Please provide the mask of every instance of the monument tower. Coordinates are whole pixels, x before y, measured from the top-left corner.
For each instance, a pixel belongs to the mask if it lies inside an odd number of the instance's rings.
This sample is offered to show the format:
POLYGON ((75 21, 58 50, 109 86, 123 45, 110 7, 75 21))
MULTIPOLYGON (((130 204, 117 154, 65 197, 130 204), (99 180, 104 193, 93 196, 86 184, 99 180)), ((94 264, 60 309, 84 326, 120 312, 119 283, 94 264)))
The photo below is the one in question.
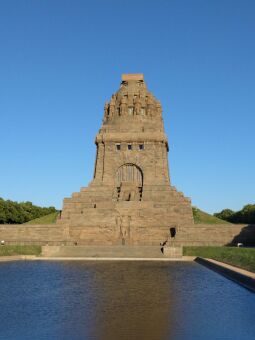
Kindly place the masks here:
POLYGON ((124 74, 119 89, 105 105, 103 124, 96 137, 95 143, 97 148, 94 175, 93 179, 89 186, 81 189, 79 193, 73 193, 72 197, 64 199, 62 216, 57 223, 66 225, 67 238, 73 243, 88 245, 126 245, 157 245, 170 237, 170 229, 177 231, 179 226, 193 224, 193 218, 190 200, 186 198, 171 185, 168 166, 168 141, 164 131, 164 126, 162 116, 162 108, 160 102, 148 91, 142 74, 124 74))

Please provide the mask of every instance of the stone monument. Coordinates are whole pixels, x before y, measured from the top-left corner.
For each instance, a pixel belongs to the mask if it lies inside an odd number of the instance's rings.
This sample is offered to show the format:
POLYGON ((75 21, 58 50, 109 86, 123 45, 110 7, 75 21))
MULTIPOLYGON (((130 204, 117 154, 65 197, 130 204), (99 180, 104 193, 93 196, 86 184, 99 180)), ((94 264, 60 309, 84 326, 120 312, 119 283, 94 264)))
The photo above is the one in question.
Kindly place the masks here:
POLYGON ((71 198, 65 198, 61 218, 57 223, 65 227, 67 240, 80 245, 158 245, 162 242, 171 239, 171 234, 178 234, 178 229, 183 225, 193 225, 191 202, 171 185, 168 164, 168 154, 169 148, 162 117, 162 108, 160 102, 148 91, 142 74, 124 74, 119 89, 104 106, 104 117, 102 126, 96 137, 95 143, 97 148, 94 175, 92 182, 88 186, 73 194, 71 198))

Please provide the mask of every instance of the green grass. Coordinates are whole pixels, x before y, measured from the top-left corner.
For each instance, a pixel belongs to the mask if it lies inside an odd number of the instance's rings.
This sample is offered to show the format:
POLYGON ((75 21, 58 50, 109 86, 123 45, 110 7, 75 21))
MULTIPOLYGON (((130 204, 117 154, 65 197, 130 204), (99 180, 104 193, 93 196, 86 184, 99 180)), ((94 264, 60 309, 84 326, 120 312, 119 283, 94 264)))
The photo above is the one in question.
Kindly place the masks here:
POLYGON ((183 248, 183 254, 186 256, 196 256, 213 259, 233 265, 250 271, 255 272, 255 248, 248 248, 226 247, 200 247, 188 246, 183 248))
POLYGON ((201 224, 199 223, 210 224, 228 224, 230 223, 226 221, 218 218, 203 211, 197 208, 193 207, 192 209, 193 211, 193 215, 195 224, 201 224))
POLYGON ((37 255, 41 254, 41 246, 31 245, 1 245, 0 248, 0 256, 4 256, 23 255, 37 255))
POLYGON ((55 212, 50 214, 37 218, 25 223, 26 224, 52 224, 56 223, 57 215, 58 217, 59 212, 55 212))

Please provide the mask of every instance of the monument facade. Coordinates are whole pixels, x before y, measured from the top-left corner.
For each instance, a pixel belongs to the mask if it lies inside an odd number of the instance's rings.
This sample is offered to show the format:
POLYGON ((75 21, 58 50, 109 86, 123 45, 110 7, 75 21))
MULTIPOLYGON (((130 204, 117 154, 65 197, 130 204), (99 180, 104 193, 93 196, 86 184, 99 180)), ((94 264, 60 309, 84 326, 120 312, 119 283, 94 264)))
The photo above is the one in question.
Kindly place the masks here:
POLYGON ((194 225, 190 200, 172 186, 170 181, 168 161, 168 141, 164 129, 161 104, 148 90, 142 74, 124 74, 119 89, 104 106, 104 113, 103 124, 96 137, 95 143, 97 148, 94 175, 92 182, 77 193, 73 193, 71 198, 65 198, 61 218, 57 223, 65 227, 67 239, 77 244, 92 245, 118 245, 156 245, 178 234, 178 229, 183 225, 194 225))
POLYGON ((103 123, 95 141, 97 149, 94 176, 89 186, 73 194, 71 198, 65 198, 62 213, 56 224, 40 224, 0 225, 0 240, 4 240, 5 244, 29 244, 47 245, 47 257, 51 251, 55 257, 58 249, 69 248, 60 246, 84 245, 89 247, 76 247, 78 255, 79 249, 84 248, 82 256, 96 257, 101 256, 117 256, 117 250, 122 257, 132 253, 139 257, 136 252, 141 250, 142 257, 146 257, 146 250, 149 257, 157 256, 160 251, 159 245, 167 242, 167 250, 172 251, 175 247, 188 245, 197 246, 204 246, 235 245, 240 242, 250 246, 255 244, 255 225, 211 224, 194 224, 190 200, 186 198, 171 185, 168 164, 168 141, 164 131, 161 103, 148 91, 142 74, 123 75, 120 88, 105 105, 103 123), (157 250, 154 254, 151 247, 140 247, 141 245, 156 246, 157 250), (125 247, 125 245, 138 246, 139 247, 125 247), (115 244, 118 247, 107 247, 115 244))

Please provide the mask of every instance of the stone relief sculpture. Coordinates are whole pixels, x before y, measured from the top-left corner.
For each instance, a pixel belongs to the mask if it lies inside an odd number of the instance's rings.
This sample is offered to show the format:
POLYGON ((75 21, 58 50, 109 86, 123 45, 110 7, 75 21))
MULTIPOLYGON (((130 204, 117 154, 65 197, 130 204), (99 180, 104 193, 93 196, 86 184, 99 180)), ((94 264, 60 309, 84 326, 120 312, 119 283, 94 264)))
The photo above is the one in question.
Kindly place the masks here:
POLYGON ((159 101, 157 101, 156 106, 157 115, 160 116, 162 115, 162 107, 159 101))
POLYGON ((106 243, 119 244, 121 238, 125 243, 129 239, 130 227, 130 216, 132 216, 132 240, 127 244, 159 244, 169 233, 169 225, 187 225, 193 223, 193 218, 190 200, 186 198, 171 185, 167 162, 168 142, 164 130, 160 103, 147 88, 141 73, 132 75, 123 75, 120 89, 104 104, 104 122, 96 137, 95 142, 97 148, 94 177, 88 187, 82 187, 80 191, 65 199, 61 219, 56 223, 70 226, 70 237, 66 231, 65 237, 83 244, 102 244, 106 243), (103 229, 106 236, 112 234, 112 240, 102 236, 103 229), (81 229, 83 234, 78 234, 81 229))
POLYGON ((118 201, 137 201, 141 200, 141 189, 135 185, 124 185, 122 184, 119 189, 118 201))
POLYGON ((134 164, 123 164, 117 171, 115 181, 116 182, 115 199, 118 201, 140 201, 142 198, 142 194, 143 178, 142 171, 134 164))
POLYGON ((140 111, 141 115, 146 115, 146 102, 145 97, 142 93, 140 96, 140 103, 141 107, 140 111))
MULTIPOLYGON (((161 116, 162 110, 160 102, 156 100, 152 94, 147 92, 147 90, 143 81, 139 81, 132 84, 130 88, 134 87, 134 91, 130 92, 122 91, 124 92, 112 95, 110 102, 105 104, 105 116, 107 120, 110 120, 116 116, 123 116, 121 117, 130 116, 147 116, 154 117, 161 116)), ((130 84, 124 81, 121 86, 123 88, 127 88, 130 84)))
POLYGON ((127 215, 119 215, 117 216, 116 217, 116 223, 117 229, 119 233, 119 237, 122 241, 122 243, 123 245, 127 243, 129 241, 130 237, 130 226, 131 216, 127 215))
POLYGON ((141 106, 140 98, 137 96, 136 98, 135 96, 134 103, 134 113, 135 115, 139 115, 140 114, 141 106))
POLYGON ((121 98, 120 105, 120 115, 123 116, 127 115, 127 98, 128 97, 124 96, 121 98))
POLYGON ((116 95, 112 95, 112 98, 111 98, 109 106, 110 106, 110 115, 111 117, 114 116, 116 103, 116 95))
POLYGON ((154 106, 154 101, 151 95, 149 95, 147 99, 147 112, 148 116, 153 116, 154 114, 155 104, 154 106))
POLYGON ((109 104, 110 103, 106 102, 104 108, 104 119, 107 119, 109 115, 109 104))

